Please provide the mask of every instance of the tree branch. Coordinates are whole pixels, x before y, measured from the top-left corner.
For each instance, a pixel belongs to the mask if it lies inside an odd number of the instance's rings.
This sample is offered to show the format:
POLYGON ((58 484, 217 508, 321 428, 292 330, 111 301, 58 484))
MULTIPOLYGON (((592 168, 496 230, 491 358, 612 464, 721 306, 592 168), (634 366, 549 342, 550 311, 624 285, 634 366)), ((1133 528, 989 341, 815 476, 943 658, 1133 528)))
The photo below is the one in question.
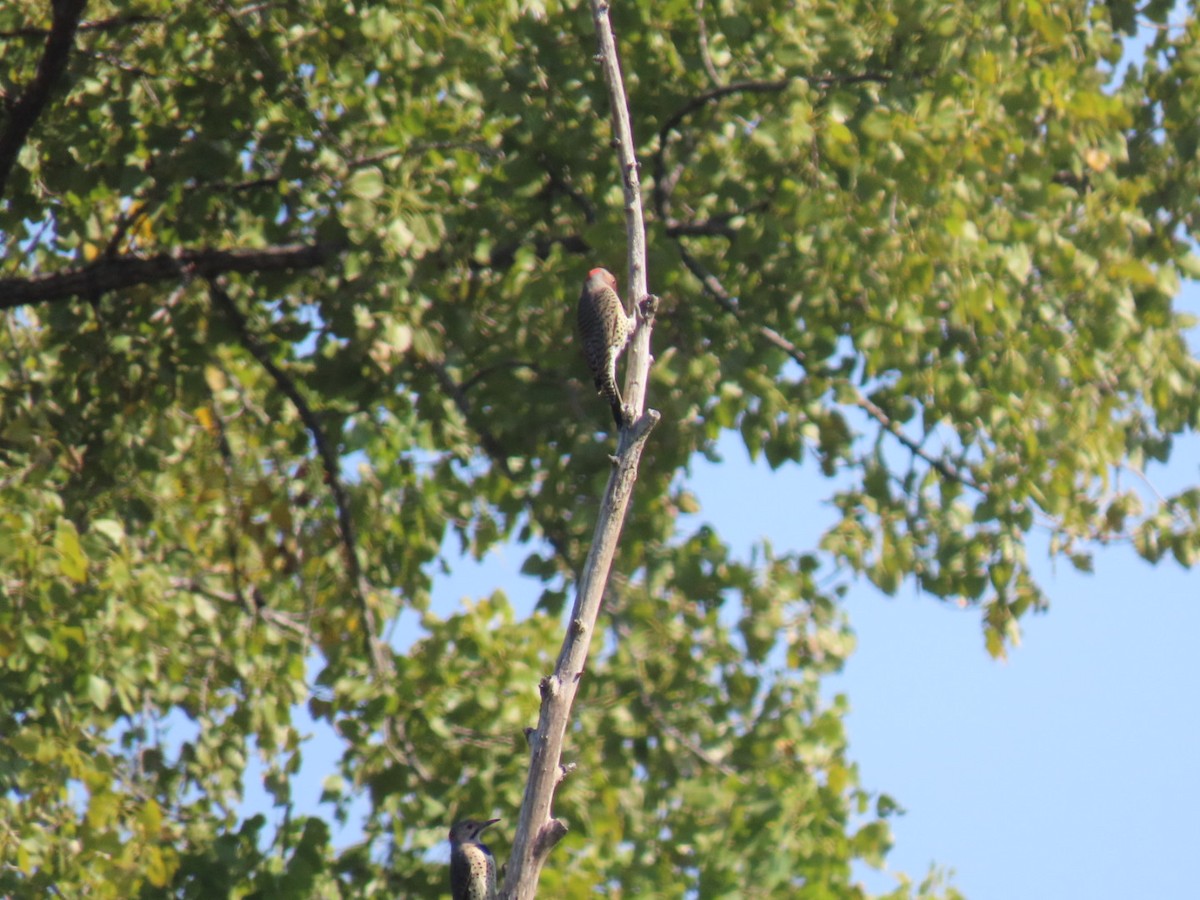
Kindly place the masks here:
MULTIPOLYGON (((535 364, 517 361, 485 367, 460 384, 454 380, 444 363, 432 363, 431 367, 443 389, 455 404, 467 425, 478 434, 481 447, 494 466, 511 481, 514 475, 508 460, 510 454, 493 432, 474 415, 467 392, 489 373, 504 368, 526 368, 536 373, 541 372, 535 364)), ((564 569, 572 576, 576 575, 570 552, 568 531, 558 523, 548 523, 534 518, 533 522, 540 527, 542 534, 562 562, 564 569)))
POLYGON ((479 436, 481 447, 492 462, 508 479, 512 480, 513 474, 508 461, 508 454, 492 432, 486 425, 476 422, 472 416, 470 404, 466 395, 466 388, 454 380, 444 363, 434 361, 430 366, 444 391, 453 401, 466 422, 479 436))
POLYGON ((950 460, 934 456, 924 449, 923 445, 906 434, 900 424, 893 419, 880 407, 856 389, 854 400, 856 405, 892 435, 915 456, 922 460, 949 481, 958 482, 981 493, 987 493, 982 486, 950 460))
POLYGON ((740 211, 720 214, 701 221, 689 222, 664 219, 666 236, 673 238, 688 237, 720 237, 732 240, 737 235, 738 229, 732 222, 737 219, 759 212, 767 211, 769 204, 769 200, 761 200, 740 211))
POLYGON ((127 289, 135 286, 192 277, 208 279, 227 273, 247 274, 318 268, 334 257, 334 248, 325 244, 279 246, 260 249, 203 249, 151 256, 130 255, 98 260, 78 268, 40 276, 0 279, 0 310, 41 302, 56 302, 79 296, 94 297, 110 291, 127 289))
POLYGON ((543 153, 538 153, 538 161, 548 176, 547 194, 552 196, 556 192, 561 193, 569 199, 583 214, 586 223, 590 225, 595 223, 597 214, 594 204, 581 191, 570 184, 552 160, 543 153))
MULTIPOLYGON (((363 620, 364 644, 373 674, 383 683, 395 672, 389 650, 379 638, 375 615, 369 604, 369 584, 361 569, 349 499, 340 477, 339 459, 320 422, 293 380, 274 363, 266 349, 249 328, 249 323, 225 290, 213 278, 209 282, 212 299, 226 314, 244 346, 266 371, 293 404, 310 435, 321 459, 326 479, 335 503, 338 527, 351 584, 351 591, 363 620)), ((404 721, 398 713, 388 716, 384 726, 384 743, 387 750, 398 763, 412 771, 420 781, 427 783, 433 780, 428 770, 422 763, 407 733, 404 721)))
POLYGON ((239 549, 239 536, 234 526, 242 521, 242 502, 236 490, 237 477, 233 451, 229 442, 225 421, 218 411, 214 396, 210 409, 212 413, 214 435, 216 439, 224 477, 224 489, 228 510, 229 526, 226 530, 226 551, 228 555, 230 570, 230 581, 233 593, 239 605, 249 614, 253 616, 257 613, 253 600, 248 598, 244 592, 239 549))
MULTIPOLYGON (((123 16, 115 16, 105 19, 79 23, 76 28, 77 32, 105 32, 143 24, 157 23, 163 21, 162 17, 143 14, 132 14, 123 16)), ((19 38, 44 39, 50 35, 51 29, 29 26, 0 32, 0 40, 7 40, 19 38)))
POLYGON ((641 415, 644 405, 646 382, 651 358, 649 348, 652 318, 642 317, 643 304, 650 299, 647 285, 645 228, 639 178, 639 170, 627 101, 614 37, 609 19, 607 0, 592 0, 593 15, 600 47, 600 59, 610 98, 612 125, 623 188, 627 238, 628 292, 639 320, 628 350, 623 398, 636 417, 641 415))
POLYGON ((715 67, 709 48, 708 36, 704 13, 704 0, 696 0, 695 7, 697 29, 698 45, 703 67, 710 80, 714 86, 720 86, 722 81, 715 67))
MULTIPOLYGON (((892 435, 908 450, 948 480, 962 484, 980 493, 986 493, 986 489, 967 472, 950 460, 931 454, 880 407, 855 387, 852 402, 892 435)), ((718 279, 703 267, 677 238, 678 249, 684 264, 701 283, 706 291, 723 310, 737 318, 742 319, 742 312, 718 279)), ((758 325, 756 329, 761 338, 786 354, 803 368, 808 369, 804 353, 783 335, 768 326, 758 325)))
POLYGON ((886 84, 893 79, 890 73, 871 71, 857 74, 816 76, 799 73, 768 81, 749 80, 716 86, 689 99, 663 122, 659 129, 657 146, 653 154, 653 162, 655 207, 664 222, 670 222, 668 196, 673 189, 674 179, 668 177, 666 170, 666 154, 671 138, 671 133, 677 131, 684 120, 701 109, 726 97, 749 94, 779 94, 795 82, 806 81, 824 90, 838 86, 868 83, 886 84))
MULTIPOLYGON (((494 269, 508 269, 515 263, 517 251, 527 244, 532 243, 536 256, 542 260, 546 259, 557 245, 562 247, 565 253, 582 255, 590 253, 591 248, 583 237, 577 234, 558 236, 537 236, 531 239, 523 239, 497 244, 489 255, 487 267, 494 269)), ((478 268, 480 264, 472 262, 471 265, 478 268)))
POLYGON ((0 133, 0 198, 4 195, 8 177, 19 153, 47 103, 54 86, 65 70, 78 26, 87 0, 52 0, 53 15, 51 27, 46 36, 45 46, 35 75, 16 100, 10 104, 5 100, 6 121, 0 133))
POLYGON ((568 629, 553 674, 542 680, 540 689, 542 699, 538 728, 528 735, 532 750, 528 780, 501 897, 507 900, 531 900, 535 895, 540 872, 554 844, 566 830, 565 823, 551 817, 551 803, 560 778, 563 743, 580 677, 583 673, 609 573, 646 439, 659 416, 653 411, 622 432, 620 452, 600 509, 592 545, 582 572, 568 629))
POLYGON ((614 135, 624 189, 626 226, 628 238, 629 290, 639 320, 627 358, 625 399, 634 416, 633 425, 621 428, 617 454, 597 520, 592 544, 580 577, 570 623, 553 673, 541 682, 542 701, 537 729, 528 734, 532 752, 527 783, 501 896, 505 900, 533 900, 541 871, 551 850, 566 832, 566 824, 550 815, 555 790, 567 772, 561 762, 563 744, 577 687, 585 665, 646 439, 660 416, 655 410, 644 411, 645 391, 651 359, 649 348, 655 301, 647 292, 645 234, 636 159, 627 103, 606 0, 592 0, 592 12, 599 43, 599 58, 610 97, 614 135))
MULTIPOLYGON (((723 775, 743 784, 746 780, 737 770, 703 748, 697 739, 685 733, 671 722, 658 700, 645 686, 651 681, 646 671, 646 658, 633 649, 629 649, 635 668, 635 674, 639 698, 662 733, 675 741, 702 763, 723 775)), ((625 623, 620 623, 614 630, 619 640, 627 640, 631 635, 632 629, 625 623)), ((634 644, 629 640, 627 647, 632 648, 634 644)))
POLYGON ((381 676, 391 671, 378 636, 374 613, 369 606, 369 587, 361 568, 348 495, 340 478, 340 460, 319 419, 291 377, 276 364, 267 349, 251 331, 247 320, 224 288, 214 279, 209 282, 210 293, 215 305, 221 309, 233 327, 241 343, 270 376, 278 388, 293 405, 311 438, 323 465, 325 478, 334 501, 339 532, 350 579, 352 597, 362 616, 365 649, 376 675, 381 676))
POLYGON ((878 72, 866 72, 861 74, 816 76, 797 74, 770 81, 744 81, 718 86, 693 97, 668 118, 659 130, 660 146, 665 145, 670 132, 677 129, 684 119, 710 103, 728 96, 740 94, 759 94, 780 93, 796 81, 807 80, 823 89, 843 85, 867 83, 888 83, 891 79, 891 74, 878 72))

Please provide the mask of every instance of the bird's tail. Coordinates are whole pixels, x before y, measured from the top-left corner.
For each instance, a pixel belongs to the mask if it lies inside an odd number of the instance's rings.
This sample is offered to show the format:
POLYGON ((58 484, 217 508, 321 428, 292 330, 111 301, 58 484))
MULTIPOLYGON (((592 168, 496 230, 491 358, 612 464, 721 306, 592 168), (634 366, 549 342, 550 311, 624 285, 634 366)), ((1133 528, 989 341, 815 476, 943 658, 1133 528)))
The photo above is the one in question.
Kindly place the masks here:
POLYGON ((629 424, 629 417, 625 408, 621 394, 616 382, 601 377, 597 382, 598 391, 609 400, 615 422, 619 429, 629 424))

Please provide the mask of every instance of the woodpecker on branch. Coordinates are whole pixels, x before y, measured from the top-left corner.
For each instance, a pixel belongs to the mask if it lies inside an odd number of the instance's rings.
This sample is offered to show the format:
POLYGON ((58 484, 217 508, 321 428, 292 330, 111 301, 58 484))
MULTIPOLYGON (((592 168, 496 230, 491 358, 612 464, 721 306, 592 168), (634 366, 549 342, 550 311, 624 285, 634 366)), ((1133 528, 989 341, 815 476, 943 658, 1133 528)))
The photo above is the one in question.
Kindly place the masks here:
POLYGON ((630 416, 624 405, 617 383, 616 362, 634 332, 637 321, 636 315, 627 315, 618 293, 616 278, 605 268, 593 268, 589 272, 579 299, 577 311, 577 326, 584 356, 593 377, 597 391, 608 399, 617 425, 622 428, 629 423, 630 416))
POLYGON ((490 849, 480 841, 479 837, 483 830, 500 820, 494 819, 483 821, 468 819, 455 823, 450 829, 449 838, 451 845, 450 875, 452 900, 496 900, 496 865, 490 849))

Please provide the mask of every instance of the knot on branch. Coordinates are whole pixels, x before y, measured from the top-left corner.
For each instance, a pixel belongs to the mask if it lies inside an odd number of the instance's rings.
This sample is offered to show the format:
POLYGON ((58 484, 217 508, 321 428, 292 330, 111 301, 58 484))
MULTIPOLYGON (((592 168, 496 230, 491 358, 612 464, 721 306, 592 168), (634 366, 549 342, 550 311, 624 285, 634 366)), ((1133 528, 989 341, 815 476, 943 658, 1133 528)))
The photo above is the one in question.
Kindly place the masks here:
POLYGON ((560 683, 557 676, 548 676, 543 678, 539 684, 540 693, 543 700, 550 698, 557 697, 560 692, 560 683))
POLYGON ((644 440, 647 435, 657 424, 661 418, 661 413, 655 409, 647 408, 639 419, 634 422, 630 433, 632 442, 644 440))
POLYGON ((562 819, 552 818, 539 831, 535 843, 535 854, 539 856, 547 855, 553 848, 568 833, 568 826, 562 819))

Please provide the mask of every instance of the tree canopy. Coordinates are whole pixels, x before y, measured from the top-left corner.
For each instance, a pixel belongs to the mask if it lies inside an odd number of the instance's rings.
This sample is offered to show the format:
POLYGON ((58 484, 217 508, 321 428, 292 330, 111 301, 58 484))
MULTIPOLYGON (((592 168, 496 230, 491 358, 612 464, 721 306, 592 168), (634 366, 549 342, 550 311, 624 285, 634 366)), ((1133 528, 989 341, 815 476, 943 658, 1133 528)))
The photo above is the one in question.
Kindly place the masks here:
MULTIPOLYGON (((621 187, 587 5, 509 0, 450 3, 18 0, 0 6, 0 311, 0 811, 0 895, 123 897, 435 897, 448 881, 435 849, 456 817, 517 817, 541 678, 550 668, 610 466, 611 423, 571 339, 578 286, 593 265, 620 271, 625 245, 621 187), (444 617, 429 612, 447 568, 513 543, 544 588, 536 613, 518 616, 501 586, 444 617), (343 754, 322 787, 328 815, 297 813, 297 774, 307 748, 299 709, 338 734, 343 754), (276 809, 247 818, 240 807, 248 761, 258 756, 276 809), (387 645, 402 612, 420 613, 419 640, 400 653, 387 645), (366 797, 361 841, 342 847, 330 833, 366 797)), ((977 606, 988 650, 1003 654, 1025 615, 1050 603, 1027 565, 1031 533, 1081 569, 1105 543, 1130 540, 1144 558, 1192 564, 1200 551, 1200 488, 1163 496, 1147 486, 1177 439, 1200 425, 1200 376, 1173 298, 1197 265, 1200 22, 1170 2, 682 2, 613 3, 647 210, 650 290, 661 297, 647 402, 663 415, 646 448, 566 753, 576 768, 559 788, 555 810, 573 826, 541 878, 547 897, 860 897, 851 864, 883 860, 897 802, 860 784, 842 727, 846 700, 822 701, 820 679, 842 665, 854 641, 837 599, 850 578, 977 606), (785 497, 799 521, 830 499, 838 520, 808 552, 733 554, 714 523, 687 528, 689 467, 732 433, 768 467, 811 466, 830 479, 827 497, 785 497), (1121 66, 1122 47, 1140 22, 1160 25, 1141 65, 1121 66)), ((946 896, 938 875, 893 896, 946 896)))

